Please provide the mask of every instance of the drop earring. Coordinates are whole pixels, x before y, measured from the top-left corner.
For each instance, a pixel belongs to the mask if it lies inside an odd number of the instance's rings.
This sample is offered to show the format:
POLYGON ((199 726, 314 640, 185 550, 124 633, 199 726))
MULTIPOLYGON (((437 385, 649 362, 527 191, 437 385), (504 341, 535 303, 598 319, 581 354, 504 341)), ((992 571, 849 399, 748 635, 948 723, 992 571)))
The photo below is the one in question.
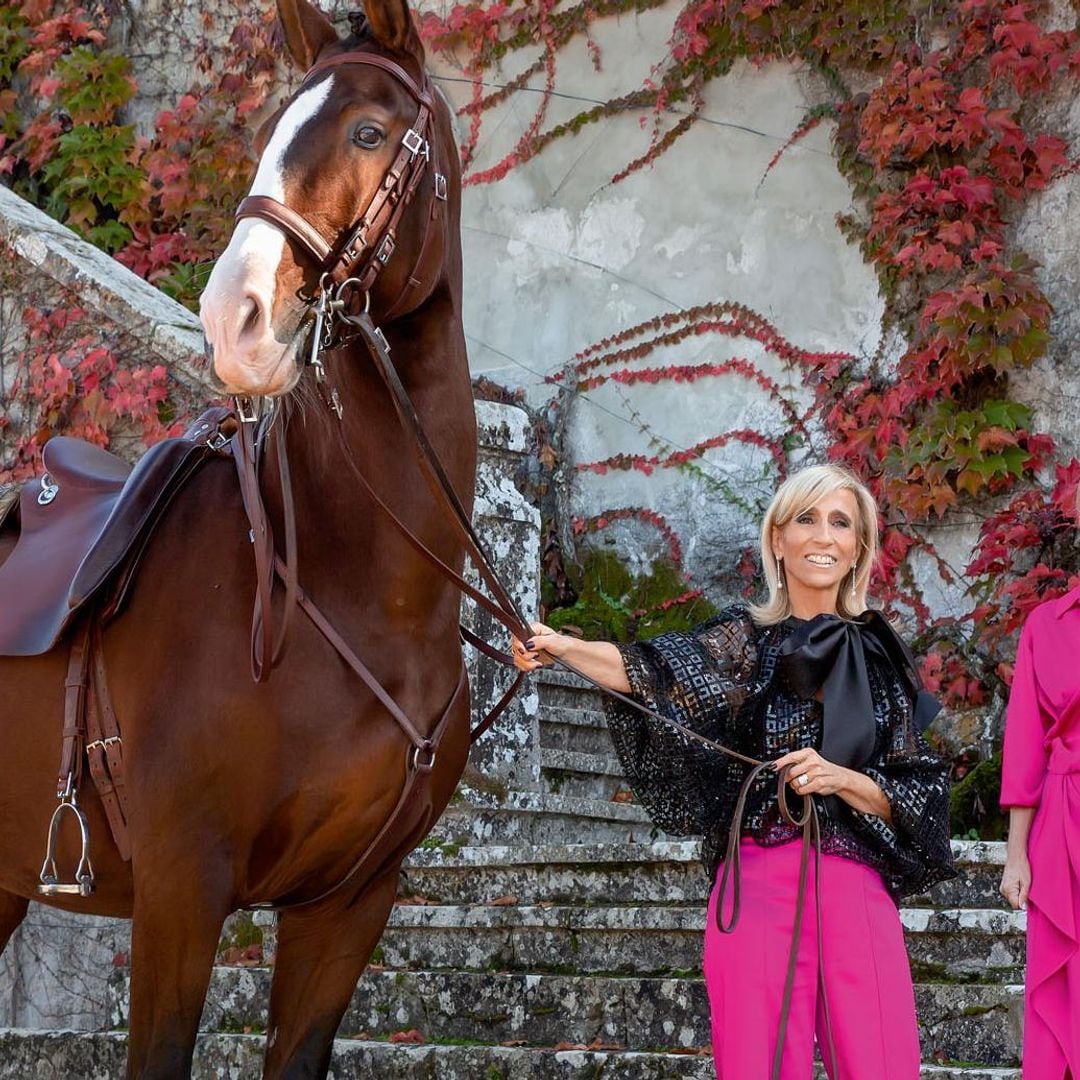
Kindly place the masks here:
POLYGON ((776 556, 777 586, 778 590, 784 590, 784 584, 780 557, 776 556))
POLYGON ((853 563, 851 570, 851 598, 854 602, 857 596, 856 585, 856 577, 857 563, 853 563))

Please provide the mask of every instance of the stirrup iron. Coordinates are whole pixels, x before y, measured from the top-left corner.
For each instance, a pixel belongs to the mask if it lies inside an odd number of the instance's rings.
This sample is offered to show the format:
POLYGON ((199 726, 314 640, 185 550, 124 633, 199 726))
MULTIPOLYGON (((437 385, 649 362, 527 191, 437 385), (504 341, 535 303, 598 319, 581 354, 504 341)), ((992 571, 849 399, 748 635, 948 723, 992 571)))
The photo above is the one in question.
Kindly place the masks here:
POLYGON ((94 876, 90 858, 90 841, 88 821, 82 809, 78 806, 72 780, 69 775, 67 788, 60 796, 60 803, 56 808, 50 822, 46 854, 39 876, 40 883, 37 889, 39 894, 47 896, 73 895, 88 897, 94 892, 94 876), (60 882, 55 859, 56 842, 64 811, 69 811, 75 815, 80 830, 81 854, 72 882, 60 882))

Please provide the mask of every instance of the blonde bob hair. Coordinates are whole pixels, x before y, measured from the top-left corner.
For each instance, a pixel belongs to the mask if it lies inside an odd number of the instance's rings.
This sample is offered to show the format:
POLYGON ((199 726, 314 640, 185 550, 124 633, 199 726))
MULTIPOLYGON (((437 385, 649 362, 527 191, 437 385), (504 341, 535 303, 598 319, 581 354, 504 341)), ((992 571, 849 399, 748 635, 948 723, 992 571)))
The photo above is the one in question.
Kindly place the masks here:
POLYGON ((852 491, 857 503, 857 564, 853 590, 847 577, 842 581, 837 598, 837 613, 841 618, 850 619, 863 613, 867 607, 866 596, 870 578, 879 550, 878 525, 878 509, 873 497, 863 483, 848 469, 834 464, 825 464, 805 468, 787 478, 775 492, 762 522, 760 546, 762 563, 769 593, 767 602, 748 606, 751 616, 758 625, 772 625, 792 615, 788 590, 783 586, 772 542, 773 528, 782 529, 792 520, 814 506, 825 496, 841 490, 852 491))

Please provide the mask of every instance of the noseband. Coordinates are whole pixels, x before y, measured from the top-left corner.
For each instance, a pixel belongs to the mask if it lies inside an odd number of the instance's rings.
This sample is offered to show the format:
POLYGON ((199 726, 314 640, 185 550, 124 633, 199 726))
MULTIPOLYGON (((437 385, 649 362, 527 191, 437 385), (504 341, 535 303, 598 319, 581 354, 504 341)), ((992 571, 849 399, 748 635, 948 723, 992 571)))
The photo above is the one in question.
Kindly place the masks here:
POLYGON ((430 137, 433 112, 431 84, 425 71, 420 86, 398 63, 377 54, 349 50, 317 62, 305 75, 300 91, 328 69, 347 64, 361 64, 377 68, 391 75, 418 103, 418 114, 402 139, 398 153, 363 212, 336 244, 331 244, 304 216, 273 197, 256 195, 242 199, 235 219, 254 218, 267 222, 285 234, 311 259, 320 275, 312 362, 318 364, 318 350, 334 342, 333 316, 360 298, 366 310, 374 283, 395 250, 397 231, 403 214, 419 188, 429 164, 434 166, 434 195, 425 233, 416 259, 402 292, 381 316, 386 322, 405 311, 410 295, 421 288, 433 268, 427 265, 434 253, 431 242, 440 205, 447 201, 447 180, 432 160, 438 151, 430 137), (357 294, 347 299, 345 294, 353 288, 357 294))

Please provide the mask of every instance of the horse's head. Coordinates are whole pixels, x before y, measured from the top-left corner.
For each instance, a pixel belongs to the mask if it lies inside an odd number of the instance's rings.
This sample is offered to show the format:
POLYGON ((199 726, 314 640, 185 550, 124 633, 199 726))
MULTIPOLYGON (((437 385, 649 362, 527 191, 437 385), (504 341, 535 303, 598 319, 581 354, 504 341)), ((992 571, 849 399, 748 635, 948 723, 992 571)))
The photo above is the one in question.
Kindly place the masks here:
POLYGON ((426 80, 423 51, 406 0, 364 0, 366 19, 352 36, 342 41, 328 18, 306 0, 279 0, 278 7, 290 56, 309 72, 299 90, 259 129, 254 142, 261 155, 250 195, 230 242, 217 263, 201 299, 201 318, 217 375, 229 393, 272 397, 289 392, 299 379, 311 334, 313 301, 322 289, 345 282, 350 304, 368 303, 375 318, 391 319, 420 307, 444 275, 457 223, 459 176, 448 108, 426 80), (426 124, 423 140, 415 137, 418 120, 426 124), (392 187, 391 177, 406 174, 392 187))

